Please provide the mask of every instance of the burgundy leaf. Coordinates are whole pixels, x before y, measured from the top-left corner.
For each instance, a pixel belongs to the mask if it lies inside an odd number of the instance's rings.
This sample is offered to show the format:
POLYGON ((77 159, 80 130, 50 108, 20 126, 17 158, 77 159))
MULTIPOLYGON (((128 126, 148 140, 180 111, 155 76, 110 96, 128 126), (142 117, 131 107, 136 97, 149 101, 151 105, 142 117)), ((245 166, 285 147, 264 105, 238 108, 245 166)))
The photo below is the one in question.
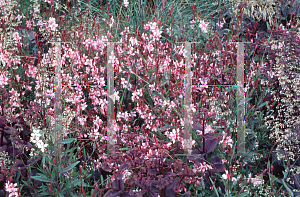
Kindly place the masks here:
POLYGON ((17 126, 22 127, 24 126, 21 124, 20 124, 19 125, 18 123, 13 126, 19 127, 17 126))
POLYGON ((212 177, 216 176, 216 172, 218 172, 214 169, 211 169, 209 170, 211 174, 211 178, 212 177))
POLYGON ((203 113, 207 113, 209 110, 206 108, 201 108, 201 110, 203 113))
POLYGON ((208 144, 206 153, 210 153, 213 152, 213 151, 217 145, 218 144, 218 140, 214 139, 216 140, 209 140, 209 143, 208 144))
POLYGON ((107 172, 111 172, 112 170, 107 164, 101 168, 103 169, 103 170, 107 172))
POLYGON ((148 169, 148 174, 151 175, 155 175, 159 173, 156 169, 148 169))
POLYGON ((120 167, 121 170, 125 170, 129 168, 130 168, 130 164, 126 163, 124 164, 120 167))
POLYGON ((116 179, 118 180, 122 180, 123 176, 123 174, 121 173, 117 173, 115 176, 116 179))
POLYGON ((197 124, 192 124, 192 127, 196 130, 203 131, 203 126, 196 123, 197 124))
POLYGON ((213 114, 208 116, 208 118, 215 118, 216 116, 216 114, 214 112, 213 114))
POLYGON ((123 197, 144 197, 139 193, 133 193, 131 190, 128 194, 124 195, 121 196, 123 197))
POLYGON ((22 171, 23 170, 27 168, 26 167, 23 162, 19 159, 17 159, 16 158, 15 163, 12 167, 14 169, 15 169, 17 172, 19 167, 22 171))
POLYGON ((5 121, 4 117, 1 117, 0 120, 0 128, 4 128, 5 126, 5 121))
POLYGON ((124 189, 124 181, 122 179, 120 180, 115 179, 112 183, 112 186, 114 190, 120 190, 124 189))
POLYGON ((33 145, 31 143, 27 142, 26 144, 26 148, 27 147, 30 149, 34 148, 33 147, 33 145))
POLYGON ((178 181, 178 179, 173 179, 171 183, 169 183, 166 187, 167 190, 173 190, 175 185, 178 181))
MULTIPOLYGON (((204 152, 207 154, 212 153, 210 152, 214 152, 213 151, 217 145, 218 144, 218 140, 216 139, 212 140, 206 140, 205 144, 205 148, 204 152)), ((201 150, 203 150, 203 146, 201 146, 201 150)))
POLYGON ((295 174, 294 179, 294 183, 297 189, 299 189, 300 187, 300 178, 299 174, 295 174))
POLYGON ((207 140, 213 140, 217 138, 215 136, 211 136, 213 135, 209 133, 208 134, 204 134, 203 137, 207 140))
POLYGON ((192 150, 191 154, 196 156, 198 157, 191 156, 187 156, 187 159, 192 160, 197 160, 198 159, 199 161, 199 157, 202 158, 204 158, 204 155, 207 153, 201 154, 203 153, 198 151, 200 150, 197 149, 193 149, 195 150, 192 150))
POLYGON ((11 146, 5 150, 7 151, 5 152, 8 152, 8 156, 12 157, 18 155, 19 153, 18 147, 17 149, 15 146, 13 150, 13 146, 11 146))
POLYGON ((191 119, 194 121, 200 120, 198 119, 200 118, 195 117, 191 119))
POLYGON ((222 164, 214 164, 214 166, 218 171, 219 172, 225 172, 226 169, 224 165, 222 164))
POLYGON ((167 189, 166 192, 166 196, 169 197, 175 197, 175 192, 173 188, 171 189, 167 189))
POLYGON ((24 146, 23 140, 22 140, 18 138, 13 139, 12 137, 7 138, 11 141, 15 140, 14 141, 14 143, 17 144, 17 142, 19 146, 20 145, 24 146))
POLYGON ((3 145, 5 146, 0 147, 0 152, 2 152, 6 150, 7 146, 8 145, 3 145))
POLYGON ((191 192, 189 191, 188 191, 181 196, 182 197, 190 197, 191 192))
POLYGON ((18 130, 12 127, 5 126, 4 131, 5 133, 9 134, 13 134, 13 136, 16 136, 18 134, 18 130))
POLYGON ((156 197, 158 196, 155 194, 160 192, 155 186, 151 186, 149 190, 150 190, 151 194, 152 194, 156 197))
POLYGON ((196 157, 192 156, 188 156, 187 159, 194 161, 198 164, 204 162, 205 162, 204 155, 205 157, 206 153, 198 155, 196 157))
POLYGON ((153 184, 151 185, 155 185, 159 184, 159 182, 155 180, 154 180, 149 181, 153 184))
POLYGON ((198 151, 200 150, 197 149, 193 149, 191 153, 193 155, 199 155, 203 153, 198 151))
POLYGON ((166 177, 173 176, 177 175, 175 173, 171 172, 167 172, 163 175, 166 177))
POLYGON ((105 197, 119 197, 122 192, 123 191, 117 191, 113 189, 111 189, 107 192, 106 193, 104 196, 105 197))
MULTIPOLYGON (((6 138, 3 136, 3 145, 8 143, 6 138)), ((1 139, 1 133, 0 135, 0 141, 1 139)))
POLYGON ((221 158, 217 155, 212 159, 211 163, 215 164, 218 163, 222 163, 221 158))
POLYGON ((216 188, 221 188, 222 193, 225 194, 225 186, 223 182, 218 181, 215 185, 216 188))

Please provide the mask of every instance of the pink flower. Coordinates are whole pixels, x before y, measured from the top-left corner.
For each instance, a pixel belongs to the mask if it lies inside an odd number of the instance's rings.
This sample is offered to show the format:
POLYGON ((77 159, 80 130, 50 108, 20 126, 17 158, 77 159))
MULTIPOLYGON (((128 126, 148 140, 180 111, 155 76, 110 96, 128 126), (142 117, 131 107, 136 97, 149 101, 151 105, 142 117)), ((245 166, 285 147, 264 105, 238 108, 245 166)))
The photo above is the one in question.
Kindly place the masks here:
POLYGON ((49 22, 50 29, 53 31, 55 31, 55 28, 58 26, 55 22, 55 18, 50 17, 48 22, 49 22))
POLYGON ((226 146, 227 146, 231 148, 232 148, 233 144, 232 145, 233 142, 231 138, 229 137, 231 136, 227 137, 226 138, 227 134, 223 131, 222 135, 223 133, 223 139, 218 143, 223 143, 224 148, 226 146))
MULTIPOLYGON (((225 170, 225 174, 222 175, 222 178, 226 180, 229 179, 230 175, 229 175, 227 170, 225 170)), ((238 180, 234 177, 231 177, 231 181, 233 182, 238 180)))
POLYGON ((8 83, 8 77, 6 77, 7 70, 5 73, 1 73, 0 71, 0 87, 2 87, 3 88, 5 84, 6 86, 8 83))
POLYGON ((199 26, 204 33, 208 33, 207 28, 207 27, 209 23, 208 22, 200 21, 199 26))
POLYGON ((19 36, 17 32, 13 35, 13 39, 17 41, 20 41, 21 38, 19 36))
POLYGON ((32 9, 34 9, 34 13, 38 12, 40 10, 36 7, 34 8, 32 9))
POLYGON ((26 21, 27 28, 30 29, 31 29, 32 26, 31 21, 26 21))
POLYGON ((253 183, 254 186, 256 186, 260 185, 262 181, 261 181, 259 176, 254 177, 256 178, 251 178, 251 172, 248 176, 247 182, 248 181, 249 183, 249 181, 253 183))
POLYGON ((18 15, 17 18, 19 22, 23 17, 24 19, 23 13, 22 15, 18 15))
POLYGON ((162 31, 161 32, 158 28, 154 30, 153 33, 153 37, 158 39, 159 38, 160 38, 162 31))
POLYGON ((225 22, 224 18, 222 21, 223 22, 219 22, 215 24, 220 28, 222 28, 225 22))
POLYGON ((194 25, 195 21, 193 20, 189 22, 193 24, 191 25, 190 25, 192 29, 194 29, 194 25))
POLYGON ((86 121, 86 118, 88 117, 78 117, 78 119, 80 123, 81 126, 85 126, 84 125, 86 121))

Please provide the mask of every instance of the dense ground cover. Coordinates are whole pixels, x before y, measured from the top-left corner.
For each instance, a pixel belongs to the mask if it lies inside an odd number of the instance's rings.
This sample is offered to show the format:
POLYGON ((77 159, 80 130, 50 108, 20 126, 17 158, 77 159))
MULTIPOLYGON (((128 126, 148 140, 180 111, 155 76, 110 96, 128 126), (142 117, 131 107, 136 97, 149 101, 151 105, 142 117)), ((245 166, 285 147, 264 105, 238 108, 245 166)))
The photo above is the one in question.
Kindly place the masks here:
POLYGON ((253 19, 245 23, 242 11, 246 4, 241 4, 234 20, 230 21, 224 7, 224 3, 218 2, 187 4, 183 2, 156 1, 128 2, 110 1, 101 3, 91 2, 90 12, 83 7, 88 3, 74 3, 72 8, 52 2, 33 1, 32 5, 24 8, 15 1, 1 2, 2 13, 1 34, 1 69, 0 73, 1 101, 0 129, 1 133, 1 154, 0 195, 9 196, 170 196, 297 196, 299 187, 298 132, 297 84, 299 77, 297 63, 300 44, 296 20, 285 27, 273 18, 275 22, 259 28, 253 19), (236 84, 237 47, 236 42, 250 42, 245 45, 245 104, 246 156, 236 156, 237 129, 236 124, 237 108, 235 87, 217 85, 236 84), (55 52, 57 46, 53 41, 57 38, 61 39, 62 83, 74 86, 63 86, 61 90, 63 116, 62 142, 65 153, 61 159, 54 157, 54 133, 55 113, 54 108, 55 94, 55 52), (116 155, 107 155, 108 117, 107 41, 119 42, 114 45, 114 67, 115 107, 116 155), (193 118, 192 127, 192 140, 188 145, 184 140, 184 106, 185 46, 184 41, 195 42, 191 47, 192 95, 191 113, 193 118), (186 155, 183 148, 192 144, 192 155, 186 155), (24 39, 20 37, 27 31, 32 33, 24 39), (216 85, 204 87, 199 85, 216 85))

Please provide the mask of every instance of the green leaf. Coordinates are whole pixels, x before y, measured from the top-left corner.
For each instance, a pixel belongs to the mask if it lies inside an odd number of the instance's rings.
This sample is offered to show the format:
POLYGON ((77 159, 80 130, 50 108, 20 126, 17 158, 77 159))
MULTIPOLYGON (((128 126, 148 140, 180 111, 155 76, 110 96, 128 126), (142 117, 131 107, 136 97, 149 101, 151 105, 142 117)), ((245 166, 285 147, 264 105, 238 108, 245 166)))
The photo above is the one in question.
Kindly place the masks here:
POLYGON ((50 180, 47 178, 43 178, 39 176, 32 176, 30 177, 34 179, 42 182, 55 183, 55 182, 50 180))
POLYGON ((162 95, 156 92, 152 92, 151 91, 152 95, 156 95, 160 96, 163 100, 166 100, 162 95))
POLYGON ((215 185, 211 178, 209 177, 210 180, 213 186, 215 192, 218 197, 219 197, 219 193, 215 186, 215 185))
POLYGON ((62 173, 64 173, 74 168, 79 162, 78 160, 77 162, 76 162, 65 168, 60 171, 59 174, 62 173))
POLYGON ((29 184, 23 180, 21 181, 27 186, 29 186, 29 184))
POLYGON ((65 139, 60 142, 63 144, 68 144, 73 142, 76 138, 68 138, 70 139, 65 139))
POLYGON ((75 188, 75 186, 79 186, 81 184, 79 179, 74 179, 76 180, 73 180, 70 184, 74 186, 75 188))
POLYGON ((47 192, 40 192, 39 195, 45 196, 49 196, 49 193, 47 192))
POLYGON ((202 33, 203 37, 207 39, 209 39, 209 37, 206 33, 202 33))
POLYGON ((222 74, 224 72, 228 72, 226 71, 231 70, 231 68, 227 68, 222 71, 221 70, 222 74))
POLYGON ((289 192, 290 196, 292 196, 293 197, 294 195, 290 188, 289 188, 283 179, 282 178, 282 182, 287 191, 289 192))
POLYGON ((251 129, 245 129, 245 133, 246 132, 250 134, 253 134, 255 132, 251 129))
POLYGON ((163 82, 160 84, 161 87, 165 85, 165 84, 169 82, 167 80, 163 82))
POLYGON ((129 148, 121 148, 118 150, 123 150, 128 151, 131 149, 129 148))
POLYGON ((267 25, 267 29, 270 29, 270 25, 267 21, 266 23, 267 25))
POLYGON ((45 175, 41 173, 37 173, 37 175, 38 175, 42 178, 48 179, 46 178, 49 178, 45 175))
POLYGON ((265 102, 260 104, 257 108, 258 109, 264 106, 269 102, 267 101, 265 102))
POLYGON ((253 98, 249 98, 245 99, 245 102, 247 102, 251 100, 253 98))
POLYGON ((262 125, 257 128, 259 129, 267 127, 265 126, 267 125, 262 125))

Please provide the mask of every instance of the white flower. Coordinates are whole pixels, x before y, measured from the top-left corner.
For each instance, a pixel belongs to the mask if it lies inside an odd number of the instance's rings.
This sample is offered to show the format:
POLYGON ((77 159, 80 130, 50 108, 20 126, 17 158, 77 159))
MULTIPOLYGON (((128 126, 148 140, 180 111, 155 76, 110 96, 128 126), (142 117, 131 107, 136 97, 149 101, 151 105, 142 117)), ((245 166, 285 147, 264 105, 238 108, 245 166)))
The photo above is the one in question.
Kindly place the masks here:
POLYGON ((15 197, 13 196, 20 197, 19 193, 17 188, 14 187, 17 187, 17 183, 13 184, 8 181, 9 182, 5 184, 5 190, 10 193, 9 196, 10 197, 15 197))
POLYGON ((78 119, 80 123, 81 126, 83 126, 85 122, 87 117, 78 117, 78 119))
POLYGON ((128 7, 129 2, 127 1, 129 0, 124 0, 123 5, 124 7, 128 7))
POLYGON ((129 83, 123 78, 121 78, 121 83, 124 89, 125 88, 127 87, 127 83, 129 83))
POLYGON ((47 144, 45 144, 41 138, 42 138, 42 135, 40 134, 40 130, 38 130, 34 128, 33 127, 33 132, 31 134, 30 141, 35 144, 36 144, 36 145, 38 148, 39 149, 43 152, 45 152, 45 148, 49 145, 47 144))
POLYGON ((8 77, 6 77, 6 75, 2 73, 0 73, 0 87, 5 87, 3 86, 8 84, 8 77))
POLYGON ((20 41, 21 37, 20 39, 19 35, 17 31, 13 36, 13 39, 17 41, 20 41))

